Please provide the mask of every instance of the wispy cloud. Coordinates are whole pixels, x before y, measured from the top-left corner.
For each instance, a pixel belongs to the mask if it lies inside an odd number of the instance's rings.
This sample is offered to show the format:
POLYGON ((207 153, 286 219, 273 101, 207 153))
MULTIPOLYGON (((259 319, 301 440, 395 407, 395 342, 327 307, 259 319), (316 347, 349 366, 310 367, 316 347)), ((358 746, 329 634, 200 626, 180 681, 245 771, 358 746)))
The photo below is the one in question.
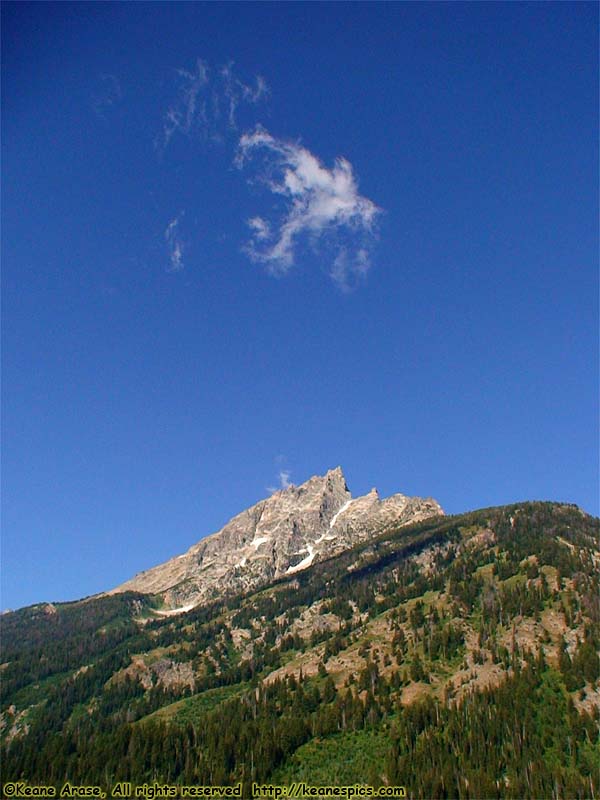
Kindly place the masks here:
POLYGON ((381 211, 373 201, 360 195, 352 166, 345 158, 338 157, 330 170, 315 155, 298 143, 276 138, 259 125, 255 130, 242 136, 239 142, 236 160, 238 167, 242 167, 258 153, 262 158, 259 176, 273 194, 284 200, 285 206, 283 215, 274 223, 259 216, 247 220, 253 234, 245 249, 252 261, 265 264, 272 274, 286 274, 294 263, 298 246, 305 239, 314 247, 325 244, 333 248, 334 255, 330 273, 332 278, 342 289, 348 289, 368 272, 370 264, 369 252, 377 218, 381 211))
POLYGON ((202 126, 206 121, 206 100, 198 96, 209 83, 207 64, 198 58, 193 72, 181 68, 176 71, 179 78, 178 92, 176 101, 168 108, 164 115, 163 136, 162 147, 167 147, 173 135, 177 132, 187 135, 191 133, 194 126, 198 125, 202 126))
POLYGON ((92 95, 91 104, 94 111, 99 118, 106 121, 106 114, 123 98, 123 93, 119 79, 115 75, 107 73, 103 73, 98 78, 97 85, 92 95))
MULTIPOLYGON (((229 145, 237 144, 235 163, 240 168, 251 168, 251 181, 259 181, 267 188, 276 204, 267 213, 255 214, 246 221, 251 234, 243 249, 253 262, 263 264, 271 275, 286 275, 307 246, 324 260, 330 277, 340 290, 348 291, 364 280, 371 267, 371 256, 381 209, 370 199, 360 194, 352 165, 346 158, 337 157, 331 167, 325 166, 319 157, 298 142, 275 137, 260 124, 238 137, 238 117, 247 124, 249 114, 242 115, 242 105, 248 110, 267 98, 270 91, 264 78, 257 76, 247 82, 238 77, 233 61, 214 69, 201 59, 197 59, 193 69, 176 69, 175 97, 164 113, 161 133, 154 144, 163 153, 176 135, 222 141, 229 145)), ((184 269, 184 244, 179 234, 180 215, 170 222, 165 234, 169 252, 170 272, 184 269)))
POLYGON ((255 105, 268 96, 269 90, 266 82, 263 77, 257 75, 252 83, 245 83, 234 73, 234 61, 213 71, 205 61, 198 59, 193 70, 181 69, 176 70, 177 81, 176 96, 164 114, 162 131, 155 143, 159 150, 165 151, 174 135, 178 133, 188 137, 195 135, 208 139, 220 140, 225 129, 237 130, 237 111, 241 104, 255 105))
POLYGON ((344 292, 348 291, 355 286, 357 282, 365 278, 371 266, 370 251, 365 247, 360 247, 356 250, 352 250, 341 246, 334 260, 330 270, 330 275, 335 284, 344 292))
POLYGON ((279 478, 281 489, 285 489, 289 488, 292 484, 290 480, 291 472, 282 469, 279 473, 279 478))
POLYGON ((230 62, 221 69, 220 75, 222 82, 222 87, 223 93, 227 107, 227 121, 230 127, 234 129, 237 128, 236 113, 240 103, 248 103, 253 105, 266 98, 269 94, 269 89, 265 80, 262 76, 255 76, 254 85, 244 83, 234 74, 233 70, 234 62, 230 62))
MULTIPOLYGON (((267 487, 267 491, 272 494, 276 492, 290 488, 294 484, 290 481, 292 472, 287 468, 281 467, 278 471, 277 477, 279 484, 278 486, 271 486, 267 487)), ((281 463, 285 460, 284 457, 279 456, 277 460, 281 463)))
POLYGON ((183 270, 185 266, 183 258, 185 248, 185 244, 180 236, 179 230, 180 220, 183 215, 183 212, 169 222, 164 234, 167 247, 169 262, 167 269, 170 272, 179 272, 183 270))

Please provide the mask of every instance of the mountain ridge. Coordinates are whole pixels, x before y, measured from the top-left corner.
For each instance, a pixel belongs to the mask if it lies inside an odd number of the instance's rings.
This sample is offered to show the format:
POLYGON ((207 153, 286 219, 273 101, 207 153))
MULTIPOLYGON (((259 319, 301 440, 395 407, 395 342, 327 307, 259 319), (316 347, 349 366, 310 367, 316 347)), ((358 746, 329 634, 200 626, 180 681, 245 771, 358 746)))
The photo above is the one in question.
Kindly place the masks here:
POLYGON ((570 504, 526 501, 396 526, 259 589, 199 605, 185 614, 162 616, 155 596, 123 592, 66 604, 39 604, 3 617, 0 699, 0 759, 3 780, 34 781, 59 787, 66 781, 99 784, 108 793, 116 780, 194 785, 243 783, 248 798, 252 781, 286 784, 298 780, 321 785, 367 781, 374 785, 403 785, 414 798, 445 797, 596 797, 600 783, 597 733, 600 716, 600 521, 570 504))
POLYGON ((201 539, 184 553, 140 573, 112 590, 110 594, 129 591, 161 595, 167 611, 185 611, 223 595, 257 588, 279 578, 304 570, 323 558, 335 555, 381 532, 389 525, 404 525, 444 513, 439 503, 431 498, 411 497, 398 493, 382 500, 375 488, 365 495, 353 498, 347 486, 342 469, 338 466, 322 476, 313 476, 299 486, 292 485, 276 492, 236 515, 219 530, 201 539))

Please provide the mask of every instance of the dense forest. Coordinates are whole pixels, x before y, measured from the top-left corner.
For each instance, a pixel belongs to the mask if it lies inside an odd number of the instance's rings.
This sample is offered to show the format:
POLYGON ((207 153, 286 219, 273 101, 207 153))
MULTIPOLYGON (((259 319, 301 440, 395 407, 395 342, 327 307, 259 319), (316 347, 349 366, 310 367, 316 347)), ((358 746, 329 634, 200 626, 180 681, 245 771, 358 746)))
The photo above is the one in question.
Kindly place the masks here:
POLYGON ((524 503, 452 517, 438 518, 397 529, 253 594, 233 597, 172 617, 160 616, 157 599, 131 593, 90 599, 76 603, 38 606, 5 615, 2 621, 2 780, 61 786, 66 782, 101 785, 108 792, 119 781, 189 785, 243 785, 244 796, 250 796, 251 782, 404 786, 410 798, 593 798, 599 796, 600 620, 598 522, 572 506, 548 503, 524 503))

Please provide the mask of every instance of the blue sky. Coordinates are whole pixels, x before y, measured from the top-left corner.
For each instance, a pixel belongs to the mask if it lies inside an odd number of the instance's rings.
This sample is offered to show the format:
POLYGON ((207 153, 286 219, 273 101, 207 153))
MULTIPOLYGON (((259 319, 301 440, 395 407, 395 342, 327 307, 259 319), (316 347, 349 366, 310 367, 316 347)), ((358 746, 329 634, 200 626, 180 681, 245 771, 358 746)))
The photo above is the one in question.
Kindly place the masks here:
POLYGON ((1 606, 12 608, 44 600, 71 600, 106 589, 180 552, 285 481, 299 483, 340 463, 355 496, 371 489, 435 497, 449 513, 533 498, 573 502, 598 515, 598 120, 597 5, 590 3, 205 4, 5 3, 2 10, 3 272, 3 513, 1 606))

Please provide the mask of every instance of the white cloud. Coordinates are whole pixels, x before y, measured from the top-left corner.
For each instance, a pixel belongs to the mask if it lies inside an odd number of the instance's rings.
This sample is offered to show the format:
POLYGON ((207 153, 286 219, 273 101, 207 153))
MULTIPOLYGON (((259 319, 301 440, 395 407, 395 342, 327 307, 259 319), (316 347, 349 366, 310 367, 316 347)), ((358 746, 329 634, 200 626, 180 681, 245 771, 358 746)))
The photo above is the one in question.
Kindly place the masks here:
POLYGON ((337 157, 331 169, 327 169, 316 156, 296 142, 290 142, 275 138, 266 130, 259 126, 253 132, 244 134, 239 142, 236 164, 241 168, 259 151, 263 156, 263 171, 259 174, 271 192, 285 199, 285 211, 275 227, 261 217, 254 217, 247 221, 253 233, 245 249, 252 261, 264 263, 273 274, 286 274, 294 263, 297 245, 306 236, 315 247, 322 242, 333 242, 335 251, 331 276, 340 287, 349 288, 354 280, 365 275, 369 268, 369 245, 380 210, 371 200, 360 195, 351 164, 345 158, 337 157))
POLYGON ((255 105, 268 96, 269 90, 266 81, 260 76, 256 76, 253 84, 247 84, 235 75, 233 68, 235 62, 230 62, 213 73, 206 62, 198 58, 195 67, 192 71, 181 69, 176 70, 178 81, 176 98, 164 113, 162 134, 158 137, 156 144, 159 149, 165 150, 176 132, 188 137, 195 133, 206 138, 218 140, 222 138, 221 131, 224 127, 235 130, 237 126, 237 110, 241 104, 255 105))
POLYGON ((167 246, 169 261, 168 272, 178 272, 183 270, 185 266, 183 259, 185 245, 180 236, 179 231, 179 224, 182 213, 169 222, 164 234, 167 246))
POLYGON ((258 241, 268 240, 271 236, 271 231, 269 223, 260 217, 257 216, 248 220, 247 224, 254 232, 254 238, 258 241))
POLYGON ((280 485, 282 489, 287 489, 293 484, 290 482, 291 472, 287 470, 280 470, 278 478, 279 476, 280 485))
POLYGON ((278 476, 279 486, 271 486, 267 487, 267 491, 272 494, 278 491, 284 490, 294 486, 290 479, 291 477, 291 470, 282 468, 278 472, 278 476))

